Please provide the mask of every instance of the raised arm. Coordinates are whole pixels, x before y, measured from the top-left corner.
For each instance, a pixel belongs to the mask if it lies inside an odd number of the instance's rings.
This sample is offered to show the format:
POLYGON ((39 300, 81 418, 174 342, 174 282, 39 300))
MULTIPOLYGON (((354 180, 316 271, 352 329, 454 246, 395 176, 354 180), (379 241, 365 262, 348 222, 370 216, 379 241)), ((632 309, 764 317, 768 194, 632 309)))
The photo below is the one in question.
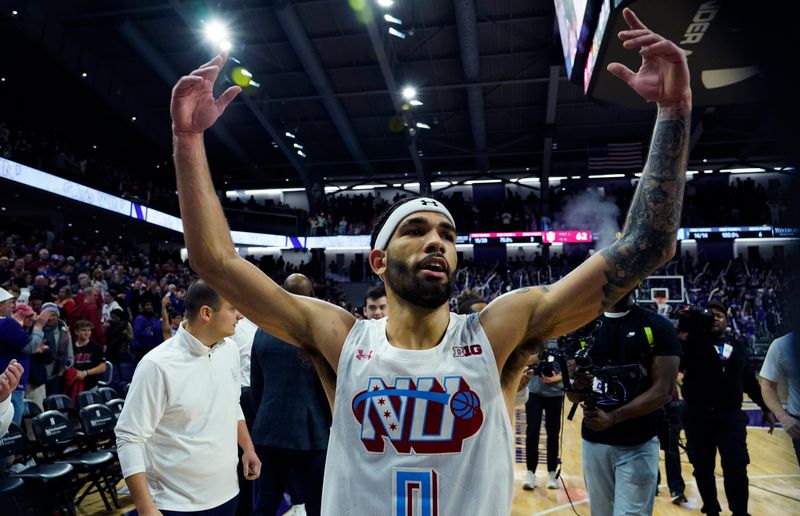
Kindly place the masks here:
POLYGON ((178 82, 172 92, 171 112, 173 123, 173 143, 180 207, 190 264, 211 287, 240 310, 247 318, 276 337, 296 345, 317 348, 335 369, 341 346, 355 320, 347 311, 319 300, 292 295, 281 288, 256 267, 239 256, 235 250, 222 208, 214 190, 203 141, 204 131, 212 125, 241 90, 238 86, 229 87, 217 100, 213 96, 213 85, 227 57, 225 51, 178 82))
POLYGON ((691 94, 685 53, 673 43, 647 29, 629 9, 624 9, 624 16, 631 29, 618 33, 626 49, 639 49, 643 62, 636 73, 619 63, 611 63, 607 70, 623 80, 646 100, 658 103, 658 112, 647 161, 630 207, 621 237, 610 246, 597 253, 563 279, 551 286, 523 289, 504 295, 491 303, 481 314, 481 321, 501 362, 520 344, 535 344, 549 337, 561 335, 586 324, 618 300, 674 254, 684 188, 690 124, 691 94))

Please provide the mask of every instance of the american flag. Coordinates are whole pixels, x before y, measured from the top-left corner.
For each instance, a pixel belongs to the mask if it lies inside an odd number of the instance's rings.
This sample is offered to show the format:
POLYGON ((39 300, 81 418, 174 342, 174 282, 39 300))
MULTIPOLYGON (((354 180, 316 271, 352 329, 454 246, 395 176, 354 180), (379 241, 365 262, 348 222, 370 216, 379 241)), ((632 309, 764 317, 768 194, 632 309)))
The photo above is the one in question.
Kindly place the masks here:
POLYGON ((635 171, 639 171, 643 168, 642 145, 639 141, 630 143, 615 143, 597 146, 587 146, 588 160, 588 166, 589 170, 600 170, 635 171))

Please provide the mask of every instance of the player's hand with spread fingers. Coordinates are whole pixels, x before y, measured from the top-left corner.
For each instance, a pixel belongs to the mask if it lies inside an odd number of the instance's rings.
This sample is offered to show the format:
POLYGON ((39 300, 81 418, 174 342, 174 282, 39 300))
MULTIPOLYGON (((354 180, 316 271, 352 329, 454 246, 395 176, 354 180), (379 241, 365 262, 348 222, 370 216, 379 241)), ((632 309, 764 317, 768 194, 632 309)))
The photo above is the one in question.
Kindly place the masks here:
POLYGON ((227 106, 241 91, 240 86, 231 86, 216 99, 213 95, 213 86, 227 58, 227 52, 223 51, 210 61, 179 80, 173 89, 170 108, 173 124, 173 134, 201 134, 212 125, 224 111, 227 106))
POLYGON ((688 64, 685 52, 674 43, 647 28, 630 9, 624 8, 623 15, 630 29, 619 32, 618 36, 626 49, 638 49, 643 61, 636 73, 621 63, 610 63, 607 68, 610 73, 623 80, 645 100, 658 103, 660 107, 687 106, 691 105, 691 94, 688 64))

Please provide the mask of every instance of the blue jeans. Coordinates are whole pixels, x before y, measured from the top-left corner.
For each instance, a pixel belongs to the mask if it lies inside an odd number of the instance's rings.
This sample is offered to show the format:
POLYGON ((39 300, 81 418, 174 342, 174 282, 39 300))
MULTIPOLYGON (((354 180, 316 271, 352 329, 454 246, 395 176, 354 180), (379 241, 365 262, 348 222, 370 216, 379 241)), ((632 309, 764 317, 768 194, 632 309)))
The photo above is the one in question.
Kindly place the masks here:
POLYGON ((24 408, 24 390, 16 389, 11 396, 11 403, 14 409, 14 412, 12 420, 13 423, 19 426, 22 420, 24 408))
POLYGON ((654 498, 656 490, 659 459, 659 444, 657 436, 639 446, 616 446, 595 443, 583 440, 583 465, 585 482, 589 496, 592 515, 605 516, 639 516, 653 513, 654 498))

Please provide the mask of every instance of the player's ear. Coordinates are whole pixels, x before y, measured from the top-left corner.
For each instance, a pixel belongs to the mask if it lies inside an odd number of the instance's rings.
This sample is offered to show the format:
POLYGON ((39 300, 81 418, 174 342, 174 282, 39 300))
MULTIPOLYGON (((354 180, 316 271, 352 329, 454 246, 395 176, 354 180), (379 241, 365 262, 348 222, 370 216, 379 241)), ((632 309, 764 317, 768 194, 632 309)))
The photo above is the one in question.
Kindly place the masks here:
POLYGON ((374 249, 369 253, 368 258, 370 266, 374 273, 380 276, 385 272, 387 259, 385 250, 378 249, 374 249))

